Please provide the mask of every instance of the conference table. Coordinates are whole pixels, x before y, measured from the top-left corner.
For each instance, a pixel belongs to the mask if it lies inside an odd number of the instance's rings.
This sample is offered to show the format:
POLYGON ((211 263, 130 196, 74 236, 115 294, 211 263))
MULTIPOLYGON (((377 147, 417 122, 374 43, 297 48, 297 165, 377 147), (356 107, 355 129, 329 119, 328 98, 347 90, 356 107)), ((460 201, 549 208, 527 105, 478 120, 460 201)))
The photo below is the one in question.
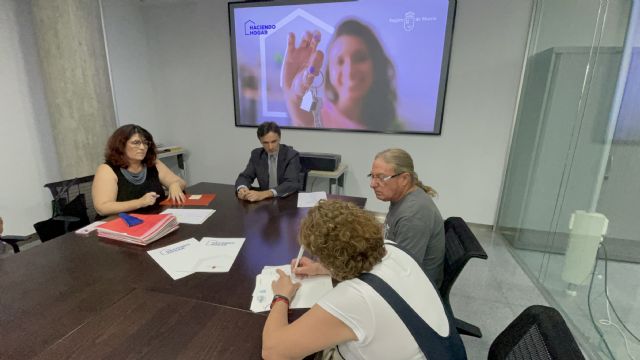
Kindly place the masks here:
MULTIPOLYGON (((236 199, 233 185, 209 183, 199 183, 186 189, 189 194, 216 193, 216 198, 206 207, 217 211, 201 225, 181 224, 176 231, 145 247, 96 237, 95 231, 87 236, 69 233, 11 257, 0 260, 0 359, 93 359, 97 358, 210 359, 259 359, 261 355, 261 334, 267 313, 254 313, 249 310, 256 278, 264 266, 287 264, 298 253, 297 233, 300 222, 309 209, 297 207, 297 194, 253 203, 236 199), (246 239, 230 271, 226 273, 196 273, 174 281, 146 252, 190 238, 202 239, 202 237, 242 237, 246 239)), ((332 199, 348 200, 363 208, 367 199, 347 196, 328 195, 332 199)))

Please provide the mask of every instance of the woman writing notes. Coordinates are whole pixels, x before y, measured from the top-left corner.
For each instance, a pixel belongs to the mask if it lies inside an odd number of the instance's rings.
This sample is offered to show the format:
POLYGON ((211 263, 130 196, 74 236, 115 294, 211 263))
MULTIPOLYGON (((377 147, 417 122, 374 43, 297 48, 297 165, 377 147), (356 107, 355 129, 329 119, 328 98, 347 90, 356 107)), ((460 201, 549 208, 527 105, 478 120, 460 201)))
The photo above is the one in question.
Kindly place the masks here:
POLYGON ((321 40, 320 32, 305 32, 296 48, 296 38, 293 32, 289 34, 285 59, 283 64, 282 83, 289 113, 295 126, 386 131, 400 128, 396 112, 396 93, 394 83, 394 67, 377 37, 370 28, 357 20, 346 20, 337 27, 327 49, 327 63, 323 74, 320 73, 325 56, 317 47, 321 40), (319 111, 307 111, 301 108, 304 99, 316 86, 320 86, 320 82, 324 83, 324 94, 318 103, 319 111))
POLYGON ((112 134, 107 143, 105 154, 105 163, 100 165, 96 172, 92 187, 92 194, 95 210, 100 215, 105 216, 122 212, 134 211, 145 207, 157 204, 166 198, 164 187, 168 188, 168 198, 177 203, 182 203, 186 199, 183 191, 186 186, 186 182, 170 170, 167 166, 157 159, 156 146, 150 133, 140 126, 131 124, 120 127, 112 134))
MULTIPOLYGON (((447 314, 436 290, 416 261, 401 249, 383 240, 382 229, 374 217, 350 203, 332 200, 321 202, 310 210, 300 227, 299 240, 306 250, 313 254, 333 278, 341 282, 308 311, 293 323, 288 324, 287 315, 288 307, 298 288, 285 273, 279 270, 280 278, 271 285, 275 294, 263 332, 263 345, 262 354, 265 359, 290 359, 301 358, 325 349, 325 359, 467 359, 460 337, 447 314), (382 295, 370 282, 372 276, 390 287, 413 314, 409 317, 421 325, 420 332, 410 331, 396 311, 387 302, 388 294, 382 295)), ((309 266, 310 259, 304 258, 303 266, 309 266)))

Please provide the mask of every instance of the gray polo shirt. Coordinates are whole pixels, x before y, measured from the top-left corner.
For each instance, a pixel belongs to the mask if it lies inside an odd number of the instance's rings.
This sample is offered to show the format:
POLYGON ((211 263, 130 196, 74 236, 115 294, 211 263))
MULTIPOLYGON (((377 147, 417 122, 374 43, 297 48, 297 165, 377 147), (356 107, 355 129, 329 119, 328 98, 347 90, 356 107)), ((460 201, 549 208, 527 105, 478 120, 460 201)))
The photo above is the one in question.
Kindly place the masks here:
POLYGON ((409 251, 438 289, 442 281, 445 246, 444 225, 442 217, 431 197, 419 187, 398 201, 391 202, 384 226, 385 238, 394 241, 409 251))

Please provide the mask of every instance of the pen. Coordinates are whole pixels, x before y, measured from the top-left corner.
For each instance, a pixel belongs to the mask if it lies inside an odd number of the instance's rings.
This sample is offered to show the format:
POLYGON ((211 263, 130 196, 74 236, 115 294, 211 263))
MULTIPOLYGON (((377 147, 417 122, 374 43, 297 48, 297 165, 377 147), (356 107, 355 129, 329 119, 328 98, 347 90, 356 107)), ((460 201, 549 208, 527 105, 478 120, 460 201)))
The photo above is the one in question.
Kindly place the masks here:
POLYGON ((298 267, 299 263, 304 251, 304 246, 302 245, 301 244, 300 249, 298 255, 294 264, 293 268, 291 272, 291 276, 293 281, 296 282, 297 280, 294 270, 294 269, 298 267))

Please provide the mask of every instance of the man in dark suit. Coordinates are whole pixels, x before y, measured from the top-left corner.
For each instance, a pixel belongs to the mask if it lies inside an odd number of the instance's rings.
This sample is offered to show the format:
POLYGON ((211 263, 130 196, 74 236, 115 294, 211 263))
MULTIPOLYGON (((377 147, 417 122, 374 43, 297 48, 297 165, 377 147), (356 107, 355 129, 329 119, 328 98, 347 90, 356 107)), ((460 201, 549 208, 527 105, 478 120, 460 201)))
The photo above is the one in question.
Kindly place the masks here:
POLYGON ((283 197, 300 190, 299 176, 301 169, 298 152, 291 147, 280 143, 281 130, 275 122, 264 122, 257 128, 257 135, 262 147, 253 150, 245 170, 239 174, 235 184, 238 198, 254 202, 273 197, 283 197), (251 190, 251 185, 257 177, 260 190, 251 190))

